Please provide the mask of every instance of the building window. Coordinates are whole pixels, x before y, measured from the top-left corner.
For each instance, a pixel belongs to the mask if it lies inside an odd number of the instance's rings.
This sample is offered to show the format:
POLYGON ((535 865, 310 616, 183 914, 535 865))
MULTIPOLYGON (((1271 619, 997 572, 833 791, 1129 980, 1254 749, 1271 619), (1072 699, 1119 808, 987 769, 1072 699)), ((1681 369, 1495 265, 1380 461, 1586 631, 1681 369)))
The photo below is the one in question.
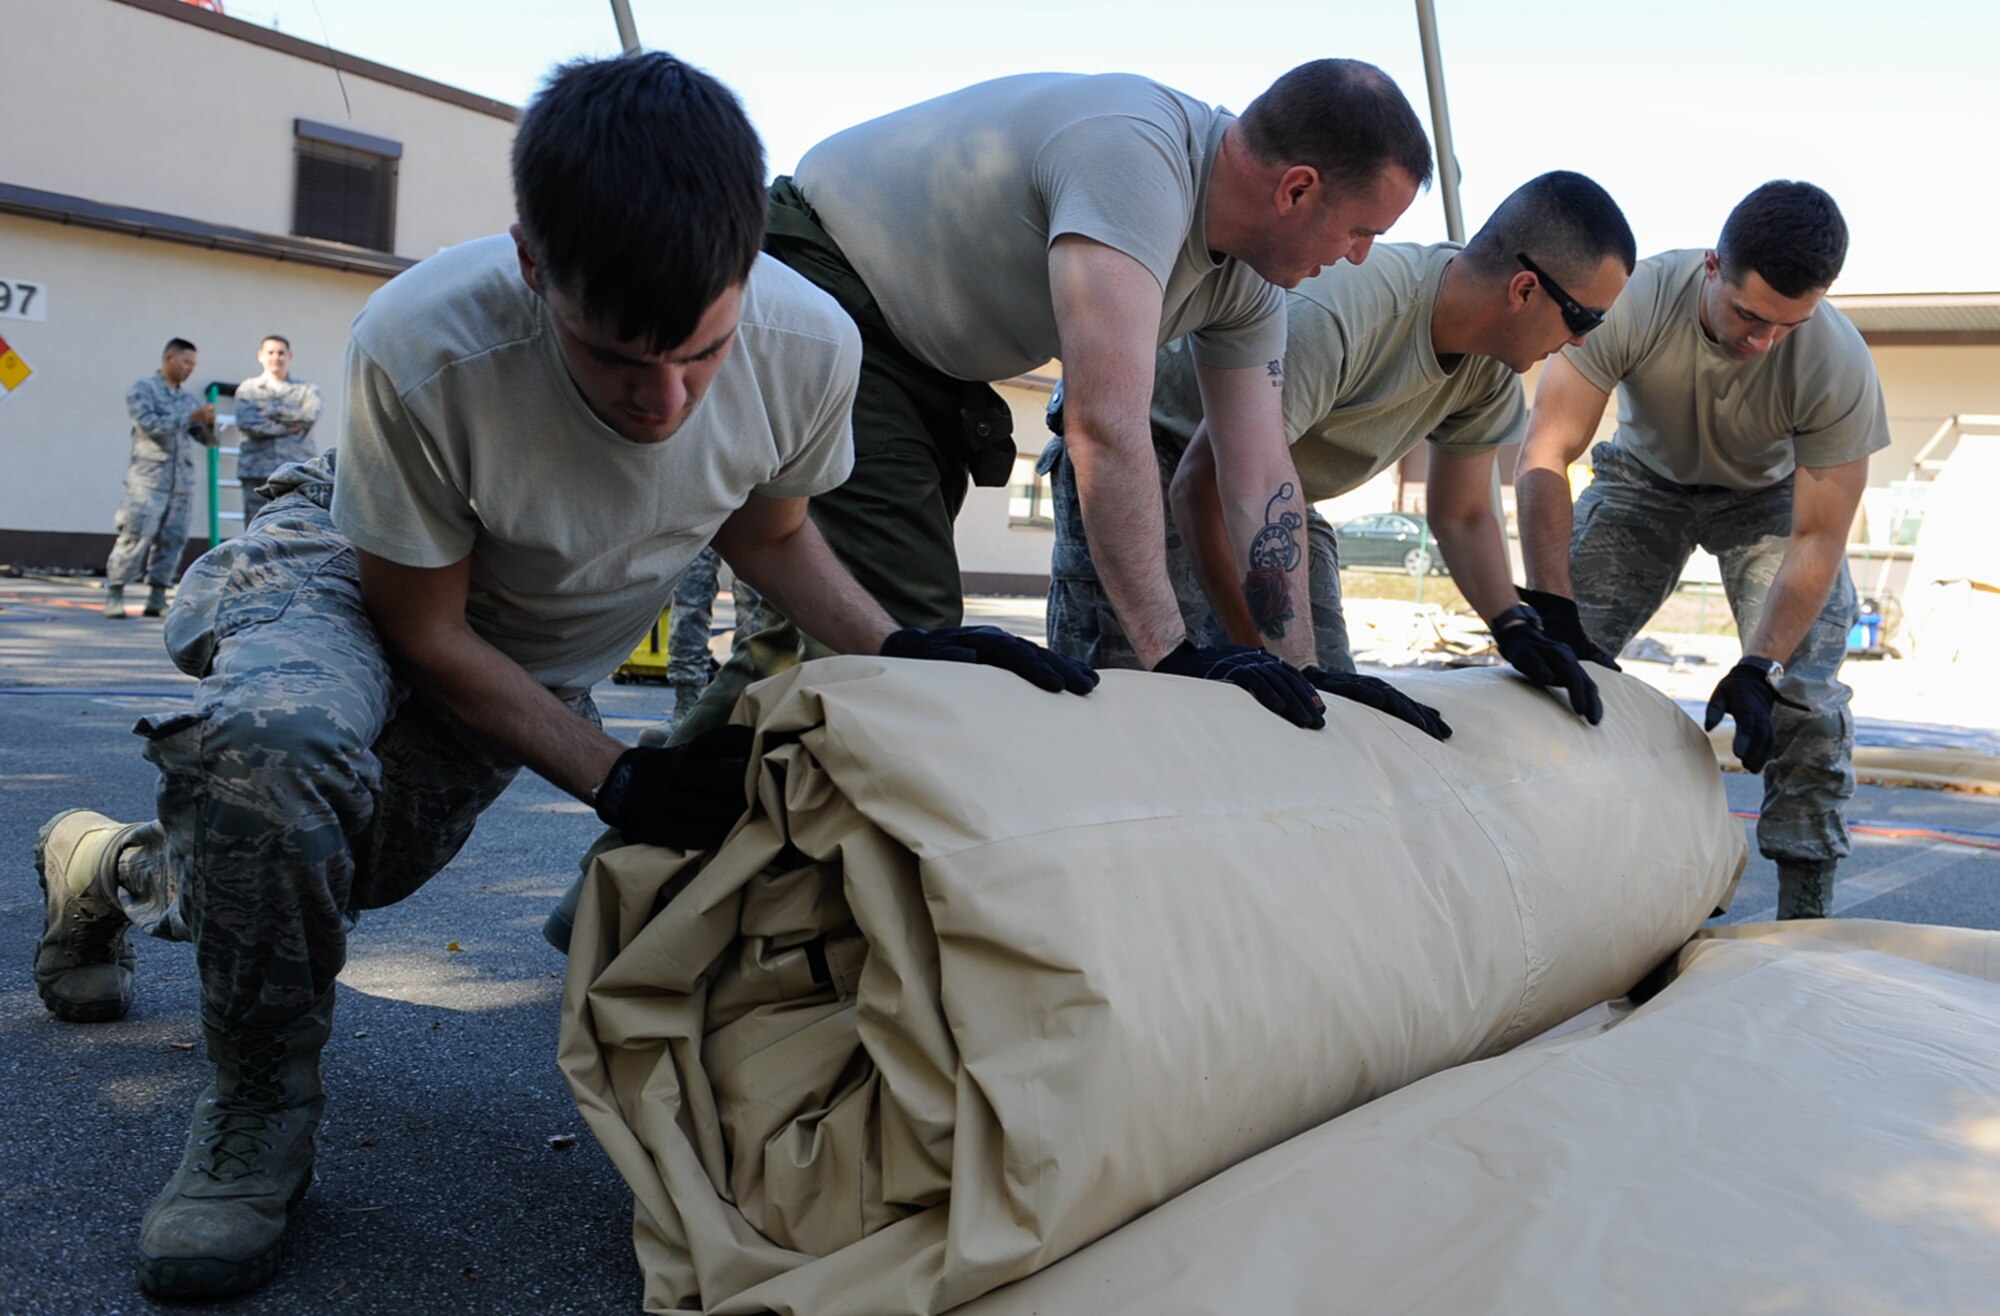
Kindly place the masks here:
POLYGON ((1036 475, 1034 458, 1017 458, 1009 485, 1009 525, 1053 527, 1052 485, 1049 477, 1036 475))
POLYGON ((322 239, 380 251, 393 251, 397 176, 402 147, 398 142, 330 125, 295 119, 296 161, 295 211, 292 232, 298 236, 322 239))

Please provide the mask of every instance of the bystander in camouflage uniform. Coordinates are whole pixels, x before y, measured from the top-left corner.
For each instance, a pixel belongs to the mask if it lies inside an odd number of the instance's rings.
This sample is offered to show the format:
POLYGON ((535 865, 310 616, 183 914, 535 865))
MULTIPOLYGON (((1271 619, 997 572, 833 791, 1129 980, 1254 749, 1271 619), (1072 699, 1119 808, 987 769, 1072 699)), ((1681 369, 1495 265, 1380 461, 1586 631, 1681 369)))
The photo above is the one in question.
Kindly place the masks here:
POLYGON ((160 615, 167 587, 173 584, 187 540, 196 473, 195 450, 214 443, 212 426, 193 422, 192 414, 204 405, 199 398, 157 372, 133 383, 125 401, 133 422, 131 453, 125 478, 125 497, 115 517, 117 538, 106 565, 106 616, 124 616, 122 589, 143 575, 151 587, 146 615, 160 615))
POLYGON ((242 435, 235 469, 243 491, 243 524, 247 527, 267 501, 259 490, 274 471, 289 463, 310 461, 316 450, 310 433, 320 414, 322 403, 318 388, 307 381, 277 378, 267 372, 238 385, 234 398, 235 425, 242 435))
MULTIPOLYGON (((692 708, 714 673, 709 645, 714 604, 719 588, 720 559, 713 548, 706 548, 688 567, 675 587, 671 609, 668 645, 669 659, 665 679, 676 699, 665 728, 670 731, 675 717, 692 708)), ((752 586, 738 576, 731 587, 734 604, 734 644, 738 645, 761 627, 762 599, 752 586)))

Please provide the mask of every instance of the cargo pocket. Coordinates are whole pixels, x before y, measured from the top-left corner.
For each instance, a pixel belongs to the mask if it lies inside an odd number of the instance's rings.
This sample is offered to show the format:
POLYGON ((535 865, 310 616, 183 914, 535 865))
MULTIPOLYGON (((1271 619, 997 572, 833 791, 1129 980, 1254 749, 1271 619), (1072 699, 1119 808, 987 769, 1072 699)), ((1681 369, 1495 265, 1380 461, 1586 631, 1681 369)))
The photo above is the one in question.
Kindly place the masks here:
POLYGON ((199 680, 209 675, 216 650, 222 641, 249 628, 276 621, 286 613, 301 589, 331 574, 359 600, 357 565, 351 547, 329 527, 305 535, 274 521, 267 505, 256 534, 240 536, 203 555, 188 569, 162 633, 168 653, 179 670, 199 680))

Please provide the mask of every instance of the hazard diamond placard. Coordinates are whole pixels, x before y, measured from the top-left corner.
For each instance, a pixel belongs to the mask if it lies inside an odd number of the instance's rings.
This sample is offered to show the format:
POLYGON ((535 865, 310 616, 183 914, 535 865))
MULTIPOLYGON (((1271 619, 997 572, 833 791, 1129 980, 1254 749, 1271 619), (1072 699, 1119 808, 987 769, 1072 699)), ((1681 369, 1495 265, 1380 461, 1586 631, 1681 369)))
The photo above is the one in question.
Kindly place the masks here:
POLYGON ((4 340, 0 338, 0 388, 9 394, 28 379, 32 371, 25 361, 4 340))

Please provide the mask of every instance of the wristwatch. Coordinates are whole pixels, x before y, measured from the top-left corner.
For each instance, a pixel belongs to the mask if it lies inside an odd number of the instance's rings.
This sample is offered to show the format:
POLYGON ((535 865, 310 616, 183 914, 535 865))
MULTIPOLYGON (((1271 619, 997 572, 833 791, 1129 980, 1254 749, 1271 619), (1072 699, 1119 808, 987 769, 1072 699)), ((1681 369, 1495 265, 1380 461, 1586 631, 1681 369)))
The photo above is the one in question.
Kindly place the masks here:
POLYGON ((1763 674, 1770 685, 1775 689, 1782 681, 1786 674, 1784 665, 1779 660, 1748 655, 1743 655, 1736 666, 1750 668, 1763 674))
POLYGON ((1524 624, 1531 626, 1538 631, 1544 629, 1542 620, 1538 612, 1527 603, 1523 602, 1507 608, 1492 618, 1489 624, 1489 631, 1496 636, 1503 631, 1524 624))

